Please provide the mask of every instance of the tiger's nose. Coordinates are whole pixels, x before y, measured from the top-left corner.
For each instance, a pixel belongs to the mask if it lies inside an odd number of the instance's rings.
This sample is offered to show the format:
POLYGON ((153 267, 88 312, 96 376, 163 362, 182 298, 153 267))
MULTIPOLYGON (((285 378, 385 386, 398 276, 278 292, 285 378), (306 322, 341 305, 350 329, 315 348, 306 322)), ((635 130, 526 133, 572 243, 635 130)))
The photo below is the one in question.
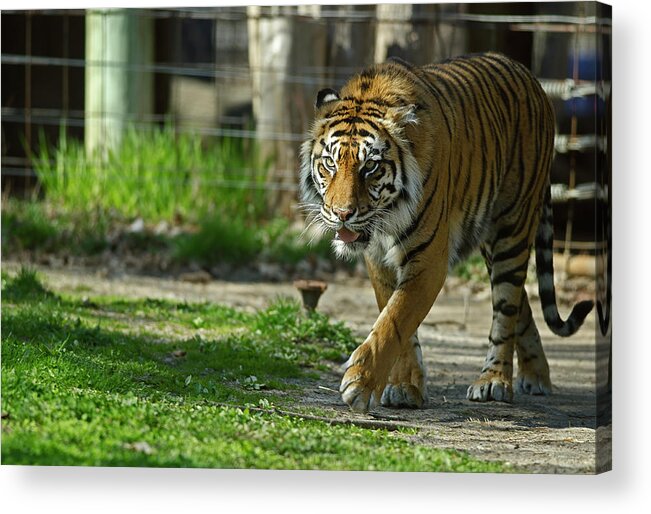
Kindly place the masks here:
POLYGON ((347 221, 354 215, 355 211, 354 209, 344 208, 345 209, 339 208, 335 208, 333 209, 338 218, 343 222, 347 221))

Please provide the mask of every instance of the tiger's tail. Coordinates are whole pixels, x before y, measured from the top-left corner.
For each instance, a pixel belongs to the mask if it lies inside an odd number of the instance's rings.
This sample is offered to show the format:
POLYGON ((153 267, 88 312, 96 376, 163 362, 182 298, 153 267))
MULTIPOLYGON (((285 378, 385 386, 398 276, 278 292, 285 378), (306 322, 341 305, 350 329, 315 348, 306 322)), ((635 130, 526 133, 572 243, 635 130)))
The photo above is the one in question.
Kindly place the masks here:
POLYGON ((554 334, 564 337, 571 336, 579 329, 585 318, 592 309, 594 304, 592 300, 581 301, 574 306, 567 320, 563 321, 560 316, 557 307, 554 281, 553 258, 553 219, 551 203, 551 192, 548 188, 546 193, 535 242, 536 252, 536 266, 540 299, 545 321, 554 334))

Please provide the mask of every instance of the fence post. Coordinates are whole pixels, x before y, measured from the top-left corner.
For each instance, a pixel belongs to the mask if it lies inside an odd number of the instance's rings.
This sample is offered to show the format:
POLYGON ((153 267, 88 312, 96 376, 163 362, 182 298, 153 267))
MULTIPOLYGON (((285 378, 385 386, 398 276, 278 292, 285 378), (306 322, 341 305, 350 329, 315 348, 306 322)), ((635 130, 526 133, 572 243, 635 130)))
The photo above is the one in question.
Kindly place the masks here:
POLYGON ((293 189, 296 185, 298 176, 298 161, 297 157, 299 142, 291 139, 289 134, 300 134, 304 132, 313 114, 313 104, 319 84, 306 84, 296 82, 297 77, 305 75, 305 68, 325 66, 326 53, 325 27, 309 22, 318 17, 318 6, 282 7, 263 7, 251 6, 247 8, 249 44, 249 65, 251 74, 254 115, 256 119, 256 130, 262 158, 272 160, 268 178, 267 206, 270 213, 289 217, 293 215, 292 207, 295 197, 293 189))
POLYGON ((331 87, 337 87, 343 85, 354 72, 358 71, 362 68, 373 64, 374 59, 376 32, 376 25, 375 21, 376 5, 337 5, 336 12, 340 15, 346 16, 363 15, 368 17, 362 21, 334 23, 332 40, 330 44, 328 66, 334 69, 331 79, 332 83, 327 85, 331 87))
POLYGON ((87 11, 86 18, 85 119, 85 148, 89 155, 99 151, 103 155, 119 146, 125 129, 130 122, 144 122, 153 110, 153 72, 141 68, 153 62, 153 23, 151 18, 133 9, 99 9, 87 11))
POLYGON ((432 63, 449 56, 455 50, 459 51, 459 45, 455 40, 455 31, 453 26, 441 23, 439 14, 444 10, 449 10, 448 6, 436 4, 431 5, 425 4, 382 4, 377 6, 377 31, 375 49, 375 62, 383 62, 390 57, 400 57, 414 64, 421 65, 432 63))

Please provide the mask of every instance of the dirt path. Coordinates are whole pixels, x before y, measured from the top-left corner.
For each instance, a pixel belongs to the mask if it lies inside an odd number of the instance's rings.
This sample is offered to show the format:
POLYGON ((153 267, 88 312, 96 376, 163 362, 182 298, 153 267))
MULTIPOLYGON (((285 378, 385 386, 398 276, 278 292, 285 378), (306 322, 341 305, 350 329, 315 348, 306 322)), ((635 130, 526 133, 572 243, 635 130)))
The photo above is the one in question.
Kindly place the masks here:
MULTIPOLYGON (((378 419, 420 428, 415 438, 420 444, 463 450, 481 459, 505 461, 525 471, 552 473, 592 473, 603 467, 610 454, 611 428, 609 418, 606 425, 597 428, 597 390, 595 358, 607 359, 607 350, 597 349, 595 343, 594 312, 590 314, 583 328, 573 337, 566 339, 557 338, 545 327, 537 299, 532 305, 551 368, 554 394, 548 398, 515 394, 513 404, 468 402, 465 398, 467 386, 477 375, 486 352, 486 340, 491 320, 490 300, 485 295, 464 300, 464 292, 454 289, 441 294, 419 332, 428 374, 429 401, 423 410, 398 410, 379 408, 369 415, 352 414, 342 403, 337 392, 340 375, 335 369, 316 383, 306 383, 303 397, 296 399, 302 406, 316 406, 341 418, 358 419, 378 419)), ((195 284, 167 278, 156 278, 124 274, 112 276, 81 270, 41 268, 48 283, 54 290, 82 292, 91 295, 118 295, 126 297, 154 297, 197 301, 208 300, 250 310, 264 307, 277 296, 299 297, 292 284, 210 282, 205 284, 195 284)), ((331 283, 319 304, 319 310, 338 320, 343 320, 362 338, 369 331, 378 313, 370 284, 359 278, 341 283, 331 283)), ((17 263, 2 263, 5 270, 17 269, 17 263)))

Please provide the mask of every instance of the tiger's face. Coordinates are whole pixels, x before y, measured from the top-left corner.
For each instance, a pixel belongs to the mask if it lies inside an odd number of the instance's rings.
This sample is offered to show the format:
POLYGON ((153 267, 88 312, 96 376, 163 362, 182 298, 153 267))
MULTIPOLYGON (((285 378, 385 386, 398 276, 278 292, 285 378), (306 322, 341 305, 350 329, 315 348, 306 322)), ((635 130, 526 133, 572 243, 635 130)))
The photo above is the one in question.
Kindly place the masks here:
POLYGON ((301 155, 301 196, 312 225, 324 232, 332 232, 335 252, 342 257, 349 257, 364 251, 372 242, 379 242, 386 247, 409 223, 419 197, 420 177, 416 175, 417 167, 404 134, 405 124, 416 122, 413 112, 413 106, 399 107, 382 106, 374 102, 340 98, 330 89, 320 93, 317 102, 317 116, 310 139, 303 144, 301 155))

